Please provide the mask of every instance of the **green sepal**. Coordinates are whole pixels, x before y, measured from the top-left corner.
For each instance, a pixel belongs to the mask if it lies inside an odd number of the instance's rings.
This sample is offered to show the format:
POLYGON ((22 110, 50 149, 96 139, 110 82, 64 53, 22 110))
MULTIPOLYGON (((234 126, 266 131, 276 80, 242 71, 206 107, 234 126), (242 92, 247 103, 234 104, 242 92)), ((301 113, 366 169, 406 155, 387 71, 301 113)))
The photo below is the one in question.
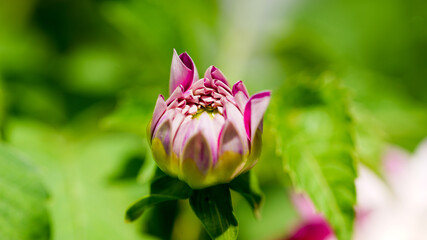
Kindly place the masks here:
POLYGON ((238 223, 233 213, 230 191, 228 185, 219 185, 199 190, 194 190, 193 194, 190 198, 190 204, 195 214, 201 221, 206 230, 212 239, 219 240, 233 240, 237 239, 238 231, 238 223))
POLYGON ((264 197, 262 192, 259 186, 258 181, 255 175, 249 171, 239 176, 232 181, 231 181, 229 185, 231 189, 241 194, 246 200, 250 205, 253 210, 254 214, 256 218, 260 218, 260 209, 262 205, 264 197))
POLYGON ((176 200, 180 199, 179 197, 163 195, 157 195, 153 194, 155 195, 149 195, 142 198, 133 204, 128 209, 126 212, 125 219, 126 222, 131 222, 135 220, 140 217, 147 208, 163 202, 172 200, 176 200))
POLYGON ((155 174, 155 177, 150 187, 150 194, 161 195, 167 195, 176 196, 180 199, 184 199, 189 198, 192 194, 193 190, 184 182, 179 180, 179 179, 171 177, 158 170, 155 174))
POLYGON ((156 173, 156 176, 151 185, 150 195, 144 197, 139 200, 130 206, 126 212, 125 219, 127 222, 131 222, 135 220, 142 215, 147 208, 166 201, 176 200, 189 198, 192 194, 193 190, 185 183, 175 178, 173 178, 161 173, 156 173))

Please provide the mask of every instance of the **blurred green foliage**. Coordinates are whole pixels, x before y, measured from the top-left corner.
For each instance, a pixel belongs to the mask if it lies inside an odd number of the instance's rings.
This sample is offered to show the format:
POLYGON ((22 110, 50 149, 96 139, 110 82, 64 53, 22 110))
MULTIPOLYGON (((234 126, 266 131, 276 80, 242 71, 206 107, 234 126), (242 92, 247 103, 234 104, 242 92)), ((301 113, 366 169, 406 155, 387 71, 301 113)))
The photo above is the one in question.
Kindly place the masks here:
MULTIPOLYGON (((28 182, 29 191, 19 193, 46 205, 48 217, 43 216, 43 221, 26 220, 28 233, 49 221, 50 239, 152 239, 206 239, 207 235, 188 206, 180 203, 168 207, 176 214, 169 218, 159 218, 156 207, 135 225, 124 225, 123 214, 128 205, 148 192, 146 181, 153 173, 154 164, 147 148, 145 133, 158 94, 167 95, 170 62, 173 47, 179 52, 187 51, 195 61, 201 75, 211 63, 220 68, 232 83, 242 78, 251 93, 264 89, 272 89, 276 112, 271 109, 266 114, 278 119, 272 123, 267 116, 264 128, 264 153, 255 169, 266 198, 260 221, 253 220, 247 204, 234 194, 236 215, 240 225, 240 238, 245 239, 267 239, 283 237, 294 227, 297 217, 286 192, 292 188, 293 178, 283 172, 281 144, 293 140, 294 132, 287 136, 283 131, 286 119, 280 119, 282 103, 288 110, 323 106, 325 100, 315 92, 325 94, 316 82, 324 73, 340 80, 349 93, 348 110, 354 124, 354 148, 356 159, 378 171, 383 149, 390 143, 412 150, 427 134, 427 80, 427 28, 427 2, 419 0, 365 0, 357 1, 319 0, 190 1, 118 0, 17 0, 0 2, 0 142, 8 145, 2 152, 0 162, 17 168, 0 168, 10 175, 0 174, 0 183, 10 186, 6 176, 28 182), (308 89, 298 89, 298 76, 306 76, 308 89), (9 146, 26 156, 24 163, 8 150, 9 146), (35 184, 27 171, 38 173, 41 184, 35 184), (170 234, 162 235, 159 226, 163 223, 170 234), (48 191, 48 201, 42 196, 41 191, 48 191), (276 136, 281 134, 282 142, 276 142, 276 136)), ((46 214, 40 209, 29 210, 20 196, 0 197, 0 208, 11 212, 10 204, 16 204, 31 217, 46 214)), ((12 219, 20 219, 18 210, 12 215, 0 214, 0 237, 12 219)), ((299 117, 303 124, 322 118, 315 112, 299 117)), ((327 113, 330 119, 339 119, 341 112, 332 108, 327 113)), ((326 129, 309 136, 316 141, 323 140, 326 129)), ((340 103, 340 93, 328 97, 328 104, 340 103)), ((320 154, 327 156, 336 152, 326 144, 320 154)), ((26 239, 22 236, 10 236, 5 239, 26 239)), ((310 129, 297 128, 303 136, 310 129)), ((298 145, 296 152, 307 146, 298 145)))
POLYGON ((20 239, 24 240, 28 239, 41 240, 49 239, 50 235, 50 230, 49 217, 46 206, 48 194, 40 178, 39 174, 23 155, 19 154, 3 144, 0 147, 0 171, 2 178, 0 182, 0 196, 1 200, 0 209, 0 239, 20 239))
POLYGON ((356 178, 356 167, 353 121, 349 113, 346 90, 339 86, 337 81, 329 76, 325 76, 315 79, 304 76, 300 76, 285 83, 271 107, 273 114, 269 115, 272 120, 272 124, 277 127, 279 135, 279 149, 282 153, 285 171, 289 173, 291 179, 297 190, 307 193, 318 210, 322 212, 333 228, 338 239, 351 239, 355 213, 353 207, 356 202, 356 191, 354 182, 356 178))

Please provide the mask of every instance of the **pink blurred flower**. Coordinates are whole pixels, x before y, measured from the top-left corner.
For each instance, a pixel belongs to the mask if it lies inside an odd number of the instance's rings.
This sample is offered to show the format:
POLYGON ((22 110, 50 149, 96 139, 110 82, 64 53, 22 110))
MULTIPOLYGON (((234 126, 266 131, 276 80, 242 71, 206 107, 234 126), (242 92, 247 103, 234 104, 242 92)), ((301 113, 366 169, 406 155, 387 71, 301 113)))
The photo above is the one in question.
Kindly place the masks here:
POLYGON ((202 188, 221 183, 227 183, 237 176, 253 167, 257 161, 260 153, 262 125, 263 116, 269 103, 271 94, 269 91, 257 93, 250 98, 243 81, 238 81, 231 89, 228 81, 221 71, 214 66, 210 66, 205 73, 203 78, 199 79, 195 64, 187 53, 177 54, 174 49, 171 67, 170 82, 170 96, 166 101, 162 95, 158 97, 150 127, 151 146, 157 164, 163 171, 184 181, 194 188, 202 188))
POLYGON ((412 156, 403 150, 396 148, 392 148, 386 153, 384 161, 384 181, 366 168, 360 168, 360 177, 356 182, 359 204, 357 208, 358 218, 356 222, 354 238, 360 240, 421 240, 427 238, 427 147, 427 140, 418 146, 417 150, 412 156))
POLYGON ((292 193, 292 201, 294 204, 302 219, 301 222, 288 238, 285 239, 290 240, 331 240, 335 239, 333 232, 331 228, 325 219, 321 214, 317 213, 313 204, 308 197, 304 194, 292 193))
MULTIPOLYGON (((378 176, 362 165, 359 170, 359 176, 356 182, 357 198, 358 204, 356 207, 356 218, 353 239, 358 240, 421 240, 426 239, 427 231, 427 140, 420 144, 414 155, 411 156, 403 150, 396 148, 391 148, 387 151, 383 160, 383 178, 378 176)), ((314 208, 309 199, 303 195, 295 194, 293 197, 294 203, 303 218, 302 222, 288 239, 321 240, 334 238, 332 231, 328 235, 326 230, 319 231, 320 228, 327 229, 328 224, 324 218, 319 214, 315 213, 314 208), (300 237, 303 232, 305 237, 300 237), (311 226, 317 226, 315 229, 311 226)))

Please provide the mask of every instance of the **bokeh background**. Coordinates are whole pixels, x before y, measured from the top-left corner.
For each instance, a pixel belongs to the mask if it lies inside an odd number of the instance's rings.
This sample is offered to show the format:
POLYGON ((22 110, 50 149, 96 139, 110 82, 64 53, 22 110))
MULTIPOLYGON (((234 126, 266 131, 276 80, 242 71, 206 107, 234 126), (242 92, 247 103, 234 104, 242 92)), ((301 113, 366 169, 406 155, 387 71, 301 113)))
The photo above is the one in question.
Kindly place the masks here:
MULTIPOLYGON (((412 152, 427 133, 427 2, 420 0, 301 0, 170 1, 137 0, 0 0, 0 167, 0 233, 12 239, 208 239, 186 201, 163 204, 147 212, 140 221, 130 224, 124 224, 124 212, 131 203, 148 192, 147 180, 152 175, 154 166, 145 136, 146 129, 158 94, 167 95, 170 65, 173 47, 179 52, 188 51, 201 74, 211 64, 221 69, 231 83, 243 80, 252 94, 265 89, 276 91, 294 78, 301 76, 312 78, 327 74, 339 79, 349 95, 351 112, 355 122, 358 158, 373 170, 379 172, 379 163, 385 146, 393 144, 412 152)), ((298 220, 298 215, 291 204, 288 191, 289 179, 281 169, 281 161, 275 148, 273 131, 266 125, 265 145, 262 158, 255 169, 266 197, 260 221, 255 219, 248 205, 238 195, 234 196, 235 212, 240 223, 240 239, 279 239, 291 231, 298 220)))

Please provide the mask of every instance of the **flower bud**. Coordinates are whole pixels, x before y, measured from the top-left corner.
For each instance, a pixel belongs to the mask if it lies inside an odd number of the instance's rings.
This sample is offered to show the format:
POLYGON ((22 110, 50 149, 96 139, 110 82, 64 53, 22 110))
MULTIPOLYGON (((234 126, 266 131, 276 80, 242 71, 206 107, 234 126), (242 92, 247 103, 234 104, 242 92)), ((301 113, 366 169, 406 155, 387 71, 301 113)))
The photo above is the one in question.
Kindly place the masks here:
POLYGON ((197 189, 203 188, 217 184, 227 183, 240 174, 247 171, 253 167, 259 158, 261 147, 262 122, 264 114, 269 103, 271 94, 269 91, 257 93, 250 98, 243 81, 238 81, 231 89, 227 80, 220 70, 213 66, 208 67, 203 78, 199 79, 195 64, 187 53, 178 55, 174 49, 171 67, 170 82, 170 96, 166 101, 162 95, 158 97, 150 127, 151 148, 155 159, 160 169, 166 173, 188 183, 192 188, 197 189))

